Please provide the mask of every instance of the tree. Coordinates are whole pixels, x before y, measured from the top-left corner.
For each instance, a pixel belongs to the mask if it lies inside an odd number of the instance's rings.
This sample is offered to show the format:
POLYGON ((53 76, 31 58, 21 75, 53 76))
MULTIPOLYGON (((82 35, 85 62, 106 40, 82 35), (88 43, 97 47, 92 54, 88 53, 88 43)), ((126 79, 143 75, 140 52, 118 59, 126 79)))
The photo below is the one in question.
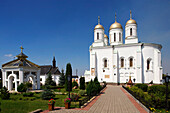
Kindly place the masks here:
POLYGON ((97 93, 97 91, 94 81, 91 80, 86 89, 88 97, 89 96, 95 96, 97 93))
POLYGON ((101 87, 99 82, 97 76, 94 78, 94 82, 97 92, 98 93, 99 93, 102 87, 101 87))
POLYGON ((72 68, 70 63, 68 63, 66 67, 65 81, 65 87, 66 91, 69 91, 70 88, 70 91, 72 91, 72 68), (68 76, 70 76, 70 82, 68 82, 68 76), (69 87, 68 86, 69 84, 69 87))
POLYGON ((81 77, 80 80, 80 89, 86 90, 85 89, 85 77, 81 77))
POLYGON ((65 78, 64 71, 62 68, 62 73, 60 75, 59 80, 59 84, 60 86, 64 86, 65 82, 65 78))
POLYGON ((10 94, 5 86, 1 89, 1 95, 0 95, 2 99, 9 99, 10 98, 10 94))
POLYGON ((47 85, 52 86, 56 86, 55 80, 54 82, 52 79, 51 72, 50 74, 49 72, 48 77, 45 82, 46 87, 47 85))

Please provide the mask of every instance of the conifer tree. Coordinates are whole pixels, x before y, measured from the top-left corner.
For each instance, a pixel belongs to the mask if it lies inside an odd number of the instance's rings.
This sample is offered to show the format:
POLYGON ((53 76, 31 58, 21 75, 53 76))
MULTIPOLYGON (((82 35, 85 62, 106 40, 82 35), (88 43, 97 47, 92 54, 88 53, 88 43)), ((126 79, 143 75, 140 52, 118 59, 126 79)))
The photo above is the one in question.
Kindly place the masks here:
POLYGON ((85 89, 85 79, 86 78, 82 77, 80 79, 80 89, 86 90, 85 89))
POLYGON ((59 78, 59 84, 60 86, 64 86, 65 82, 65 78, 64 71, 63 68, 59 78))
POLYGON ((70 91, 72 91, 72 68, 70 63, 68 63, 66 67, 65 81, 65 87, 66 91, 69 91, 70 88, 70 91), (70 82, 68 82, 68 76, 70 76, 71 78, 70 77, 70 82), (69 87, 68 86, 69 84, 69 87))
POLYGON ((54 82, 52 79, 51 72, 50 74, 49 72, 48 77, 45 82, 45 85, 48 86, 48 85, 51 86, 56 86, 55 80, 54 82))

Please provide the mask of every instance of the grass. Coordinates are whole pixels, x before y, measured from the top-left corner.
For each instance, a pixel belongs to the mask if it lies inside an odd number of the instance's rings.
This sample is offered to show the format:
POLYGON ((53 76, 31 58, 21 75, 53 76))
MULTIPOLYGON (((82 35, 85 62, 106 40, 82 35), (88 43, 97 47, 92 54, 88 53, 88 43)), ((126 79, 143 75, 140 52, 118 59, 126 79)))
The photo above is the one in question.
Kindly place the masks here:
MULTIPOLYGON (((1 112, 4 113, 25 113, 30 112, 34 110, 39 109, 45 110, 48 109, 48 100, 42 100, 40 97, 41 93, 37 94, 35 94, 35 92, 33 97, 23 97, 23 95, 21 94, 15 94, 17 95, 12 94, 10 95, 10 99, 8 100, 2 100, 1 103, 1 112)), ((56 95, 55 98, 56 101, 55 106, 59 107, 63 107, 65 106, 64 103, 64 99, 68 97, 68 95, 56 95)), ((79 103, 77 102, 73 102, 71 105, 71 107, 78 107, 79 103)))

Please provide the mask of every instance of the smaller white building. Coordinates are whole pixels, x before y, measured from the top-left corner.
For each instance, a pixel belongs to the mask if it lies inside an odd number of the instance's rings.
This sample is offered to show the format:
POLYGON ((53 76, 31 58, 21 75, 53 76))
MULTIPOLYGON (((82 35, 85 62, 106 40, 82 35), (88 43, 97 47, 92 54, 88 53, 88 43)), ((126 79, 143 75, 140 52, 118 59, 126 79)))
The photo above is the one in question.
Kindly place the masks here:
POLYGON ((59 83, 59 78, 61 73, 60 72, 58 67, 56 67, 56 61, 54 56, 53 58, 53 62, 52 60, 53 65, 46 65, 40 66, 41 70, 40 75, 40 81, 41 85, 45 85, 45 81, 48 77, 48 75, 50 72, 53 79, 56 83, 57 86, 59 83))
POLYGON ((29 57, 27 56, 23 53, 23 49, 21 45, 21 53, 15 57, 17 57, 18 58, 14 60, 9 62, 2 65, 2 70, 3 86, 5 86, 9 91, 13 90, 17 91, 17 88, 19 84, 26 82, 31 82, 32 84, 32 89, 40 89, 40 67, 32 62, 26 59, 29 57))

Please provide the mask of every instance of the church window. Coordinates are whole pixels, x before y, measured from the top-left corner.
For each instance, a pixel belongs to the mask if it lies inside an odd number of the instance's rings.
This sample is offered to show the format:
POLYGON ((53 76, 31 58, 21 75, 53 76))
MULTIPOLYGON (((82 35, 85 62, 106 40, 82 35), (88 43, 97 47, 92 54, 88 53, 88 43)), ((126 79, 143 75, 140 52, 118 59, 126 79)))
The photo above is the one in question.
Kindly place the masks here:
POLYGON ((130 36, 132 36, 132 28, 130 28, 130 36))
POLYGON ((129 62, 130 60, 130 67, 133 67, 133 58, 130 58, 129 62))
POLYGON ((122 57, 121 62, 121 67, 124 67, 124 59, 122 57))
POLYGON ((99 39, 99 33, 97 33, 97 39, 99 39))
POLYGON ((150 64, 151 60, 149 58, 147 61, 147 70, 150 70, 150 64))
POLYGON ((105 59, 104 62, 104 67, 107 67, 107 59, 105 59))
POLYGON ((114 33, 114 41, 116 41, 116 33, 114 33))
POLYGON ((121 41, 121 33, 119 33, 119 41, 121 41))

